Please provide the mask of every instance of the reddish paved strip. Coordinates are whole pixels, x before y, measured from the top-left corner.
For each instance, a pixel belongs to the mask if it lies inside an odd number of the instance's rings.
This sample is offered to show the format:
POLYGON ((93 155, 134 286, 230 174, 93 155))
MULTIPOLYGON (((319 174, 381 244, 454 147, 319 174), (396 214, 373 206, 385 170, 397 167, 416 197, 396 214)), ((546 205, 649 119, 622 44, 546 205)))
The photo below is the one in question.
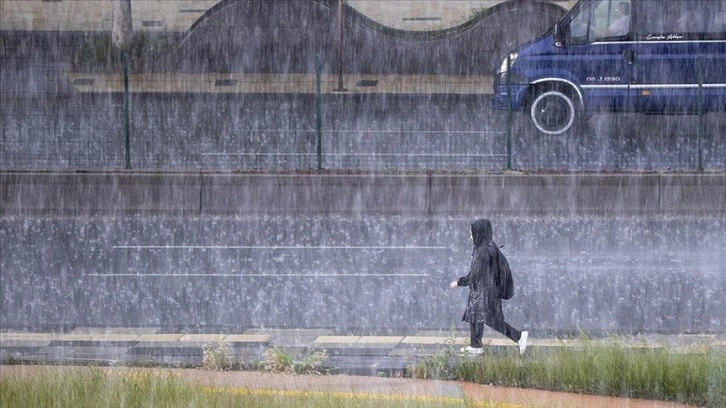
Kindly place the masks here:
POLYGON ((639 408, 683 408, 692 406, 670 402, 598 396, 517 388, 494 387, 468 383, 460 383, 464 391, 466 398, 476 401, 490 399, 494 401, 508 401, 524 407, 593 408, 611 408, 616 407, 639 408))

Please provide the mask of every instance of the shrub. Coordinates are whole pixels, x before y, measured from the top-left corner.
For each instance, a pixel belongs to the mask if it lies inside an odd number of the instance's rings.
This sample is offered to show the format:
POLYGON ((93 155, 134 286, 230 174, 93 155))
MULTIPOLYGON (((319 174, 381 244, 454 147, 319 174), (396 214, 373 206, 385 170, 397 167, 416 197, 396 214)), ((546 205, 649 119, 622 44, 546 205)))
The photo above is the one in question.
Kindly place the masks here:
POLYGON ((285 373, 308 374, 321 374, 323 364, 327 359, 327 354, 323 351, 311 351, 300 360, 296 360, 291 352, 283 348, 275 347, 265 351, 264 355, 266 359, 264 365, 264 369, 268 371, 285 373))
POLYGON ((206 345, 203 349, 203 359, 202 364, 204 369, 218 371, 224 371, 232 369, 234 366, 234 360, 230 355, 227 343, 220 339, 216 345, 206 345))

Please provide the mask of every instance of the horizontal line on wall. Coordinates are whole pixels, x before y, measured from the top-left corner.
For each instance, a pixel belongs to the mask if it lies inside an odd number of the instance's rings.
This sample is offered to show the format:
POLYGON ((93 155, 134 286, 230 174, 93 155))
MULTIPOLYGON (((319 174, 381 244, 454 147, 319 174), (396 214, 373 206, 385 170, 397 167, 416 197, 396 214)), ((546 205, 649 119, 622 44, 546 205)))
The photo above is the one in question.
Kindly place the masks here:
POLYGON ((337 246, 268 246, 261 245, 259 246, 252 246, 198 245, 118 245, 111 248, 116 249, 134 249, 138 250, 163 249, 269 249, 292 250, 320 250, 335 249, 358 250, 421 250, 444 249, 449 249, 448 247, 440 246, 345 246, 341 245, 337 246))
POLYGON ((416 273, 404 273, 400 274, 382 273, 365 273, 343 274, 330 273, 316 274, 265 274, 261 273, 243 274, 233 274, 227 273, 223 274, 209 273, 172 273, 168 274, 160 273, 149 273, 145 274, 139 273, 96 273, 94 274, 85 274, 85 276, 92 277, 134 277, 138 278, 149 277, 314 277, 312 278, 321 277, 428 277, 428 274, 416 273))
MULTIPOLYGON (((492 157, 506 157, 506 154, 402 154, 397 154, 393 153, 389 154, 371 154, 367 153, 355 154, 341 153, 343 154, 327 153, 322 156, 325 157, 410 157, 492 157)), ((204 156, 263 156, 286 157, 294 157, 303 156, 314 157, 318 155, 314 153, 239 153, 211 152, 209 153, 200 153, 204 156)))

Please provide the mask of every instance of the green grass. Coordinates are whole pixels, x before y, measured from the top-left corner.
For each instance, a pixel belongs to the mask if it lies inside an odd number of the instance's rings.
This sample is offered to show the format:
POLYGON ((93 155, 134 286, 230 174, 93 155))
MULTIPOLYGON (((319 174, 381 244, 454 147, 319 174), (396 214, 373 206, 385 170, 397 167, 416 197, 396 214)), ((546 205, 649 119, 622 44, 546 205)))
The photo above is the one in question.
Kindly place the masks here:
POLYGON ((583 338, 578 346, 570 347, 535 348, 527 355, 485 353, 481 358, 462 358, 451 363, 448 369, 441 369, 441 356, 434 356, 423 360, 410 370, 415 376, 430 378, 419 373, 444 373, 444 379, 454 379, 478 383, 579 393, 672 401, 714 407, 726 407, 726 351, 703 347, 684 352, 677 352, 666 347, 628 347, 615 340, 608 342, 591 342, 583 338))
MULTIPOLYGON (((617 341, 599 342, 583 339, 575 346, 533 348, 525 357, 515 353, 490 351, 481 356, 463 357, 453 347, 422 359, 407 370, 412 377, 432 379, 451 379, 477 383, 601 395, 662 400, 712 407, 726 407, 726 350, 703 347, 683 351, 660 347, 651 348, 626 346, 617 341)), ((461 399, 437 399, 408 396, 373 396, 363 393, 278 391, 212 388, 189 382, 172 373, 140 369, 109 371, 94 366, 59 372, 55 367, 36 367, 31 375, 3 374, 0 384, 0 405, 11 407, 235 407, 349 407, 357 408, 473 406, 474 402, 461 399)), ((280 371, 302 372, 293 368, 295 363, 284 354, 273 359, 286 368, 280 371)), ((305 365, 317 367, 319 355, 305 365)))
POLYGON ((4 374, 0 383, 0 400, 2 406, 22 408, 51 407, 87 408, 112 407, 230 407, 300 408, 304 407, 329 408, 347 407, 354 408, 417 408, 487 406, 489 405, 467 401, 463 399, 342 392, 285 391, 237 389, 205 386, 187 381, 172 373, 156 372, 147 369, 110 371, 92 367, 60 371, 38 366, 32 375, 4 374))

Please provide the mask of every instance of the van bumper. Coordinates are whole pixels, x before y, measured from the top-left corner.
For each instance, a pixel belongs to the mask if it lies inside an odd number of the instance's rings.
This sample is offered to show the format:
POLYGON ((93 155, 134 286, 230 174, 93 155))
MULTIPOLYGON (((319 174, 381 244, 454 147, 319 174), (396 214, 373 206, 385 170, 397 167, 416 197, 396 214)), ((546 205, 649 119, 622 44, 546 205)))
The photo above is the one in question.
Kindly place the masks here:
POLYGON ((523 108, 524 96, 528 85, 524 84, 510 84, 509 86, 505 85, 494 85, 494 94, 491 100, 493 109, 498 110, 507 110, 509 109, 517 111, 521 110, 523 108))

